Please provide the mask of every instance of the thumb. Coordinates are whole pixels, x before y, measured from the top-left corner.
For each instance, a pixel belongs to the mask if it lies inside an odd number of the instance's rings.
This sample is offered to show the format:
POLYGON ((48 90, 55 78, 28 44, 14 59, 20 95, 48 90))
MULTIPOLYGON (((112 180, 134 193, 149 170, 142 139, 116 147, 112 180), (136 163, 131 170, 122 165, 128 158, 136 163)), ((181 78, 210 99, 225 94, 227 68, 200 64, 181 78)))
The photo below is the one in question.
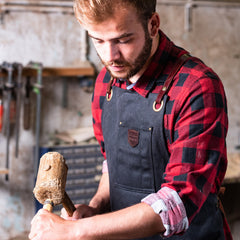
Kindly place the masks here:
POLYGON ((65 208, 62 208, 61 211, 61 215, 59 216, 66 220, 77 220, 76 213, 74 212, 72 217, 69 216, 65 208))

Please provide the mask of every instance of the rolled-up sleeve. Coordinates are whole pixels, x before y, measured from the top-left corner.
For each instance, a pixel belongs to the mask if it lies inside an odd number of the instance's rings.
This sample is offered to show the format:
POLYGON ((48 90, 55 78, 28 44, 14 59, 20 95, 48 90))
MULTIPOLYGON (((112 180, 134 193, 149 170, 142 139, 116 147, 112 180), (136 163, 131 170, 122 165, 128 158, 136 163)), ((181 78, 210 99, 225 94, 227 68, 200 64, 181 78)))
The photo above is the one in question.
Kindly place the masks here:
POLYGON ((167 187, 163 187, 156 193, 151 194, 144 198, 142 201, 152 207, 155 213, 160 215, 161 218, 164 226, 166 230, 165 231, 162 236, 165 237, 169 237, 175 234, 178 234, 184 232, 188 229, 189 224, 184 205, 179 196, 177 192, 167 187))

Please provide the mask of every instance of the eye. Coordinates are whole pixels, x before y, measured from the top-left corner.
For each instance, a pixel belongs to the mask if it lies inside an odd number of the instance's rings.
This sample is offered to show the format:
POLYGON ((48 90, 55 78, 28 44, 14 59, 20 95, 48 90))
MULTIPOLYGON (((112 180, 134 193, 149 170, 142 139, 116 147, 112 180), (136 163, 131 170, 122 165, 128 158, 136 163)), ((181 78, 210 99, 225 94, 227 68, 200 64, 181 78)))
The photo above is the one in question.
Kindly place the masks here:
POLYGON ((131 38, 129 37, 123 37, 125 38, 118 39, 118 43, 122 44, 126 44, 130 42, 131 40, 131 38))
POLYGON ((103 42, 103 40, 97 39, 92 39, 95 45, 96 44, 102 44, 103 42))

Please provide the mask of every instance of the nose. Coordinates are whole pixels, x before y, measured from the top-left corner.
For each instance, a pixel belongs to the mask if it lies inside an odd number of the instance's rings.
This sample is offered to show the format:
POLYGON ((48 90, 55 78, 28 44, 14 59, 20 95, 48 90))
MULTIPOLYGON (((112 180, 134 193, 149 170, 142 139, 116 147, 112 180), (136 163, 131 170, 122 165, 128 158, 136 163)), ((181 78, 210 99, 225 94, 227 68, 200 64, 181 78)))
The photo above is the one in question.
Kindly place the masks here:
POLYGON ((118 48, 117 44, 111 43, 106 43, 104 47, 102 52, 103 56, 102 57, 103 60, 108 63, 113 62, 117 60, 119 60, 121 54, 120 53, 119 46, 118 48))

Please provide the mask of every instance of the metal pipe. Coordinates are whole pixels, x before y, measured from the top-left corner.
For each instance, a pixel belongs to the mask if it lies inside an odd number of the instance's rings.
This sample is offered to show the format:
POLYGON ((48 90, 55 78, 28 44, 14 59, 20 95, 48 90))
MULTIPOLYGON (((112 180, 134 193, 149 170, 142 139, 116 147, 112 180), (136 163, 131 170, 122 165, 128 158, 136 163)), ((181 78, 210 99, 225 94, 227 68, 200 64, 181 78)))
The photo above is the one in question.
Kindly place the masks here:
POLYGON ((215 7, 219 8, 220 7, 231 8, 235 8, 240 7, 240 2, 224 2, 206 1, 188 0, 184 1, 174 0, 158 0, 157 3, 159 5, 174 6, 172 5, 179 6, 183 6, 184 8, 185 18, 184 29, 187 31, 191 31, 192 27, 192 9, 195 7, 215 7))
POLYGON ((9 12, 7 11, 16 12, 27 12, 31 11, 32 12, 36 12, 63 13, 73 14, 73 5, 72 1, 54 1, 56 0, 48 1, 41 1, 21 0, 13 0, 9 1, 7 0, 3 0, 3 1, 0 5, 0 12, 9 12))
POLYGON ((190 2, 186 4, 185 7, 185 22, 184 27, 186 31, 191 31, 192 27, 192 9, 193 7, 191 3, 190 2))
POLYGON ((81 37, 80 41, 81 47, 81 52, 80 59, 82 62, 86 62, 87 61, 88 47, 88 42, 87 33, 82 27, 81 32, 81 37))
POLYGON ((9 12, 31 12, 48 13, 60 13, 73 14, 73 10, 69 8, 61 7, 51 7, 33 6, 17 6, 13 5, 11 6, 3 6, 0 11, 0 13, 9 12))
MULTIPOLYGON (((36 1, 30 0, 3 0, 0 4, 0 12, 14 11, 15 12, 19 11, 20 12, 30 11, 37 12, 55 12, 60 13, 58 12, 73 14, 73 4, 71 0, 67 1, 47 0, 36 1)), ((179 6, 184 6, 187 8, 186 9, 190 10, 189 3, 193 7, 215 7, 236 8, 240 7, 240 2, 230 2, 220 1, 222 2, 214 1, 209 1, 187 0, 183 1, 175 0, 158 0, 157 3, 158 5, 179 6)))
MULTIPOLYGON (((3 0, 0 4, 0 11, 29 11, 56 12, 62 12, 73 13, 73 4, 71 0, 69 1, 45 0, 37 1, 38 2, 31 0, 3 0)), ((240 2, 211 1, 185 0, 187 1, 171 0, 158 0, 157 3, 159 5, 168 5, 185 6, 190 3, 191 3, 193 7, 218 7, 233 8, 240 7, 240 2)))
POLYGON ((157 3, 159 5, 168 5, 183 6, 187 6, 185 5, 191 3, 193 7, 218 7, 233 8, 240 7, 240 2, 230 2, 220 1, 222 2, 214 1, 198 1, 193 0, 187 1, 189 0, 184 1, 174 0, 158 0, 157 3))
POLYGON ((42 0, 38 1, 32 0, 10 0, 12 1, 7 0, 3 0, 3 5, 21 5, 38 6, 49 6, 66 7, 73 7, 73 2, 71 1, 64 1, 46 0, 42 0))

